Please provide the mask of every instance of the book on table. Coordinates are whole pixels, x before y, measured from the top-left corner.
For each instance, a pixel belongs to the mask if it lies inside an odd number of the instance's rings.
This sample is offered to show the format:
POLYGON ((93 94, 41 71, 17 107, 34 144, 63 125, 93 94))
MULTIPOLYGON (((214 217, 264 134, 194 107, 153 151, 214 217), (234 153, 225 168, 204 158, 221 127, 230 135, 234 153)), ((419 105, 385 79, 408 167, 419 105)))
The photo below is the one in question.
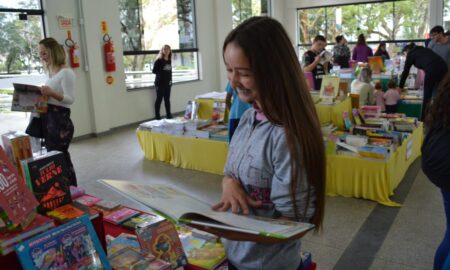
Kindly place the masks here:
POLYGON ((13 83, 14 89, 13 98, 11 106, 11 111, 19 111, 41 113, 47 113, 47 106, 48 96, 41 95, 41 91, 39 86, 26 84, 13 83))
POLYGON ((22 241, 49 229, 50 228, 54 227, 54 223, 52 219, 38 214, 33 220, 29 226, 25 229, 20 231, 9 231, 0 233, 0 255, 6 255, 13 251, 14 251, 14 246, 18 243, 22 241))
POLYGON ((82 217, 47 231, 17 245, 15 249, 21 264, 24 269, 111 269, 111 267, 92 224, 87 216, 82 217))
POLYGON ((67 171, 68 170, 63 153, 58 151, 51 151, 44 155, 37 157, 21 161, 23 174, 25 176, 28 187, 32 190, 39 203, 38 209, 38 213, 43 214, 58 207, 71 202, 72 201, 70 193, 70 182, 67 171))
POLYGON ((210 205, 184 193, 172 187, 165 185, 134 183, 128 181, 118 180, 106 180, 102 179, 97 181, 110 187, 120 193, 152 209, 161 215, 176 223, 184 223, 194 225, 198 228, 204 228, 206 231, 209 228, 215 228, 224 231, 237 232, 250 238, 254 237, 258 242, 261 238, 266 239, 279 240, 294 239, 302 237, 306 232, 314 228, 313 224, 297 222, 286 220, 264 218, 255 216, 250 216, 234 214, 229 212, 221 212, 213 211, 210 205))
POLYGON ((35 213, 34 209, 38 204, 33 194, 27 187, 22 177, 20 177, 16 168, 8 158, 2 147, 0 147, 0 222, 1 220, 0 229, 12 229, 19 228, 23 229, 33 220, 35 213))

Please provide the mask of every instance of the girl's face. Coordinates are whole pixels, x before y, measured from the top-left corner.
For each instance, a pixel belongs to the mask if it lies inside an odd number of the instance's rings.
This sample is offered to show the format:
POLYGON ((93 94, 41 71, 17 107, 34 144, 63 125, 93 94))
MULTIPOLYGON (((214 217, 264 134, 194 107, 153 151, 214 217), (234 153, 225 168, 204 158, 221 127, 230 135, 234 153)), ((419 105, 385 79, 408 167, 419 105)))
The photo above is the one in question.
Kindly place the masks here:
POLYGON ((171 50, 169 46, 165 46, 163 49, 163 53, 166 57, 167 56, 170 54, 171 50))
POLYGON ((45 63, 50 64, 50 56, 49 51, 44 45, 40 44, 39 47, 39 54, 41 61, 45 63))
POLYGON ((247 57, 239 46, 233 42, 228 44, 225 50, 224 55, 224 60, 227 72, 227 76, 232 88, 236 90, 241 100, 248 103, 258 102, 258 91, 256 82, 247 57))

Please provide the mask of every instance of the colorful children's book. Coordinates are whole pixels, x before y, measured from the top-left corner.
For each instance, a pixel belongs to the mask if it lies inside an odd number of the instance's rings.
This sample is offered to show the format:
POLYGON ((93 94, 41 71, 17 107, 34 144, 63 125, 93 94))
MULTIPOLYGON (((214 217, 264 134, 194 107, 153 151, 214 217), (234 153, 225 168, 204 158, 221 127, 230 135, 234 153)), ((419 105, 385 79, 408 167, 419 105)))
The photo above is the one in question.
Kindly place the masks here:
POLYGON ((349 113, 346 111, 343 112, 343 116, 344 126, 345 130, 350 130, 352 127, 352 123, 350 119, 349 113))
POLYGON ((222 122, 224 121, 226 106, 225 101, 219 101, 217 100, 213 102, 213 108, 212 117, 212 121, 217 122, 222 122))
POLYGON ((140 245, 143 252, 147 251, 154 255, 157 258, 170 263, 173 269, 187 265, 187 259, 185 254, 176 229, 174 225, 169 221, 161 217, 154 218, 156 219, 139 224, 136 229, 136 234, 140 245))
POLYGON ((3 222, 7 223, 11 220, 11 226, 15 228, 14 224, 21 225, 22 228, 29 224, 24 224, 23 221, 31 222, 28 217, 34 214, 34 209, 38 204, 32 193, 27 187, 23 179, 19 175, 16 168, 14 167, 1 147, 0 148, 0 205, 1 211, 4 211, 4 217, 3 222))
POLYGON ((52 219, 41 215, 36 215, 32 222, 25 230, 21 231, 14 231, 4 232, 0 233, 0 251, 1 255, 5 255, 13 251, 14 251, 14 245, 22 241, 48 229, 54 227, 54 223, 52 219))
POLYGON ((383 59, 381 56, 370 56, 372 57, 368 57, 368 64, 373 74, 379 74, 384 70, 384 66, 383 59))
POLYGON ((28 112, 43 113, 47 112, 47 105, 48 97, 41 94, 40 86, 25 84, 13 83, 14 89, 13 98, 11 107, 11 111, 21 111, 28 112))
POLYGON ((321 86, 320 91, 320 97, 323 99, 331 98, 331 100, 337 96, 339 92, 339 84, 340 78, 336 76, 327 75, 323 77, 321 86))
POLYGON ((28 186, 33 192, 39 203, 38 209, 38 213, 43 214, 58 207, 71 202, 70 187, 69 188, 70 181, 67 176, 67 167, 65 161, 64 153, 57 151, 51 151, 44 155, 35 158, 31 158, 26 160, 22 160, 22 167, 28 186))
POLYGON ((54 219, 60 223, 65 223, 76 218, 80 217, 84 215, 88 215, 91 219, 96 217, 98 216, 98 212, 82 204, 75 202, 71 202, 73 203, 66 204, 47 212, 47 216, 48 216, 54 219))
POLYGON ((124 247, 126 248, 121 249, 114 253, 108 256, 108 260, 110 263, 113 269, 133 269, 133 265, 134 265, 140 261, 146 260, 145 259, 145 257, 137 250, 133 248, 129 247, 124 247))
POLYGON ((121 233, 120 235, 108 242, 107 247, 107 253, 109 254, 113 254, 122 249, 126 247, 131 247, 137 250, 140 250, 140 246, 138 241, 136 235, 129 234, 125 233, 121 233))
POLYGON ((210 205, 184 193, 182 191, 166 185, 135 183, 129 181, 115 180, 99 180, 99 182, 104 184, 125 195, 151 208, 158 214, 163 215, 175 223, 179 223, 192 224, 207 231, 210 228, 215 228, 226 231, 236 231, 241 233, 250 240, 255 241, 263 241, 268 240, 275 241, 289 238, 293 239, 301 237, 308 231, 314 228, 313 224, 289 221, 287 220, 271 219, 254 216, 248 216, 235 214, 228 212, 221 212, 213 211, 210 205))
POLYGON ((130 230, 134 231, 136 228, 136 226, 142 223, 153 220, 159 217, 156 217, 158 216, 152 214, 142 213, 137 216, 130 219, 121 224, 123 225, 122 226, 130 230))
POLYGON ((19 174, 23 179, 23 177, 20 165, 20 160, 27 159, 32 157, 32 149, 31 145, 30 136, 22 132, 16 131, 12 131, 2 135, 2 140, 5 152, 9 159, 17 169, 19 174))
POLYGON ((87 216, 83 216, 32 238, 16 246, 16 252, 23 268, 28 270, 37 269, 112 269, 105 254, 92 224, 87 216))
POLYGON ((90 207, 101 201, 103 199, 94 196, 85 194, 80 197, 74 200, 77 202, 87 206, 90 207))
POLYGON ((112 212, 109 214, 104 216, 103 218, 104 220, 113 224, 120 224, 127 220, 140 214, 140 212, 136 210, 125 207, 122 207, 117 210, 112 212))

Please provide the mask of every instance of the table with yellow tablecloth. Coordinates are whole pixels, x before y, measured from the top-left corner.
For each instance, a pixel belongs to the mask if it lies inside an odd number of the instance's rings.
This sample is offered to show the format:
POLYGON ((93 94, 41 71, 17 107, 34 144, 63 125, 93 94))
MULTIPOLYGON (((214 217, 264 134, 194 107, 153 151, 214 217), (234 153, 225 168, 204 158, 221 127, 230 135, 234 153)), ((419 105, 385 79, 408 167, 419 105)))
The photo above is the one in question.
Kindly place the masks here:
POLYGON ((227 142, 204 139, 200 139, 152 132, 145 130, 138 130, 137 133, 138 140, 146 158, 150 160, 157 160, 169 163, 174 166, 189 169, 202 171, 217 174, 223 174, 224 165, 226 160, 228 148, 227 142))
MULTIPOLYGON (((339 196, 362 198, 376 201, 387 206, 400 206, 389 198, 403 178, 411 163, 422 154, 420 150, 423 139, 423 128, 422 123, 387 160, 366 159, 358 157, 341 155, 327 155, 327 173, 326 194, 332 196, 341 195, 339 196)), ((151 132, 147 130, 137 130, 137 137, 147 159, 163 161, 178 167, 202 171, 217 174, 222 174, 227 155, 227 142, 178 136, 151 132)))
POLYGON ((318 103, 315 106, 321 124, 332 123, 339 128, 337 129, 344 130, 343 112, 347 111, 351 120, 352 118, 352 107, 350 98, 346 98, 344 101, 340 101, 332 105, 326 105, 318 103))

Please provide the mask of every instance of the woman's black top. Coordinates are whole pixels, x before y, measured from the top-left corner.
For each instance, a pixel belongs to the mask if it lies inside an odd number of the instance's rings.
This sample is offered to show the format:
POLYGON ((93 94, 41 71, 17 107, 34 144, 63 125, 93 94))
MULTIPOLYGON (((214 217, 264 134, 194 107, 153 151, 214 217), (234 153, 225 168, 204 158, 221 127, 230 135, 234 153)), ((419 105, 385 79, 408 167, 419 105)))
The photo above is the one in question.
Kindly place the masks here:
POLYGON ((158 87, 167 87, 172 85, 172 71, 171 60, 167 61, 162 58, 158 58, 154 64, 152 71, 156 75, 154 84, 158 87))

